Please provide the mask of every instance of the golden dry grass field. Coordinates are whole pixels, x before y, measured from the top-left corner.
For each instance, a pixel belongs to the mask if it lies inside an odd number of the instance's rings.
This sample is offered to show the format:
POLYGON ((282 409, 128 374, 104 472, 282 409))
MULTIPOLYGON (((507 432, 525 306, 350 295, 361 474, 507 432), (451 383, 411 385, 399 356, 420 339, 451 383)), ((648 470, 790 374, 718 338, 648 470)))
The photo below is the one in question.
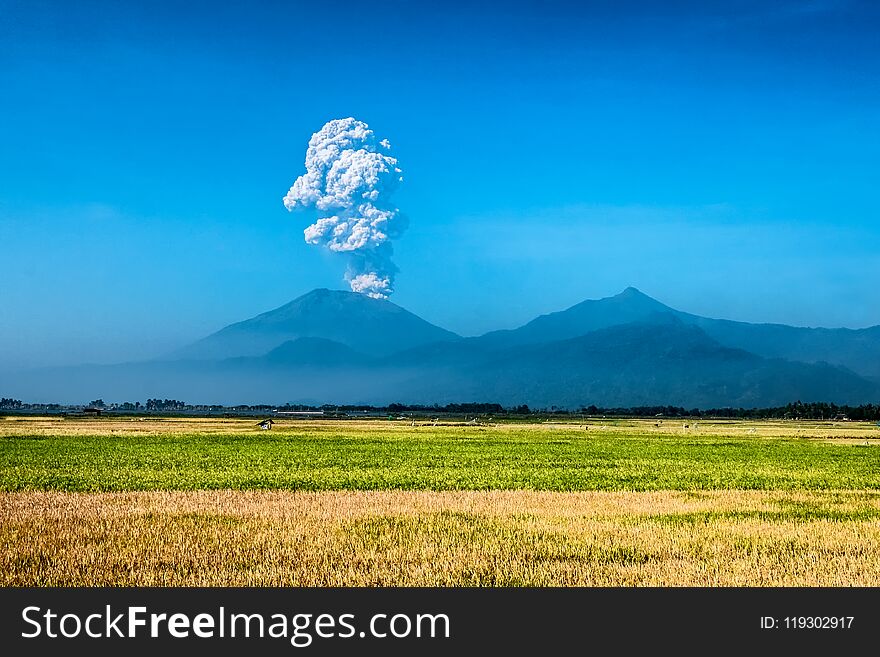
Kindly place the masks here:
POLYGON ((259 432, 252 420, 14 418, 0 421, 0 583, 4 586, 361 586, 633 586, 880 586, 880 428, 866 423, 698 422, 611 420, 492 426, 412 426, 411 422, 366 421, 354 422, 283 421, 270 432, 259 432))
POLYGON ((159 586, 498 586, 641 585, 664 586, 880 586, 880 494, 860 492, 785 493, 749 491, 671 492, 591 492, 569 493, 521 491, 404 492, 390 491, 299 493, 293 492, 201 491, 81 494, 49 492, 7 493, 0 499, 3 527, 0 536, 0 582, 6 586, 111 586, 134 585, 159 586))

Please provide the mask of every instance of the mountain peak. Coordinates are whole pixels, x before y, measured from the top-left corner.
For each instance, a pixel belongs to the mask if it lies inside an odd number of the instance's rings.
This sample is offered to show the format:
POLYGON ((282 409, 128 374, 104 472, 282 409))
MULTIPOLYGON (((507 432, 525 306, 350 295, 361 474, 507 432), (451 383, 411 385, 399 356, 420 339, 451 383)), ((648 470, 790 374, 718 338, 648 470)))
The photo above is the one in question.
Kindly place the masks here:
POLYGON ((638 289, 632 286, 628 286, 621 292, 614 296, 621 298, 634 297, 645 297, 647 296, 638 289))
POLYGON ((649 303, 658 306, 664 306, 660 302, 644 293, 636 287, 630 286, 613 296, 595 300, 588 300, 582 303, 599 303, 607 301, 649 303))
POLYGON ((629 286, 621 292, 613 296, 595 300, 587 300, 576 305, 563 312, 572 314, 593 316, 597 313, 623 313, 623 316, 614 318, 615 323, 625 323, 629 321, 636 321, 649 314, 675 312, 673 309, 645 294, 635 287, 629 286))

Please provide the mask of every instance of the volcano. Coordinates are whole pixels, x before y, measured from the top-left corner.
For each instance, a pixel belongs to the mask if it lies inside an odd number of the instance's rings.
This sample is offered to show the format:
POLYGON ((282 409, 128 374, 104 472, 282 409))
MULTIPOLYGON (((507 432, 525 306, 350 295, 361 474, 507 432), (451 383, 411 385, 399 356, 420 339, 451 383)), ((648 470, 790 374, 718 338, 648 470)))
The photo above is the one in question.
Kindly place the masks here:
POLYGON ((459 339, 458 335, 430 323, 389 301, 352 292, 323 289, 316 289, 280 307, 247 320, 230 325, 173 354, 174 359, 214 360, 247 356, 261 356, 287 342, 303 338, 318 338, 342 344, 357 352, 371 356, 381 356, 426 344, 459 339))

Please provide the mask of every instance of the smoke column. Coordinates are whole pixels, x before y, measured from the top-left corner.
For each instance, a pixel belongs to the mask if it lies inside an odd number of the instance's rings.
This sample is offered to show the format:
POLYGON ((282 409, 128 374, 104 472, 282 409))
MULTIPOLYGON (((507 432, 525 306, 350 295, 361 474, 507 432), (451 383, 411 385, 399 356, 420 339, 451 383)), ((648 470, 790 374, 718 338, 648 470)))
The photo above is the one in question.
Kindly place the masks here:
POLYGON ((386 298, 392 293, 396 267, 391 260, 392 252, 391 240, 399 236, 406 227, 406 219, 392 203, 390 196, 403 179, 396 159, 387 154, 391 150, 387 138, 377 142, 374 132, 364 123, 350 117, 330 121, 310 138, 305 160, 306 173, 298 177, 284 198, 284 205, 289 210, 314 208, 320 213, 317 221, 304 230, 305 241, 348 256, 348 265, 345 277, 352 290, 376 298, 386 298))

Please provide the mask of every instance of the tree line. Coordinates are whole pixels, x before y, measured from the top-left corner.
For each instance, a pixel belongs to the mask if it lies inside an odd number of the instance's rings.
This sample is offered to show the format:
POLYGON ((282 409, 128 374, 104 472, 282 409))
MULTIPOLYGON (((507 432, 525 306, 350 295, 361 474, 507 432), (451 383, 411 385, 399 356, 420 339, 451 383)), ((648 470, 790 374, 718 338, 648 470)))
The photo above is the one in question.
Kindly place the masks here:
MULTIPOLYGON (((363 405, 315 405, 295 404, 273 405, 266 404, 226 406, 222 405, 193 405, 180 400, 151 398, 143 402, 128 402, 107 404, 101 399, 91 401, 88 406, 119 412, 262 412, 283 411, 323 411, 326 415, 354 413, 397 414, 409 413, 430 414, 531 416, 536 415, 571 416, 578 415, 616 417, 668 417, 746 419, 790 419, 880 421, 880 404, 845 405, 823 402, 793 402, 784 406, 760 408, 735 408, 729 407, 704 409, 665 405, 604 408, 594 405, 584 406, 576 410, 556 408, 531 409, 527 404, 509 407, 494 403, 456 403, 427 405, 394 403, 385 406, 363 405)), ((0 410, 25 412, 32 411, 60 411, 82 407, 57 404, 30 404, 18 399, 2 397, 0 401, 0 410)))
POLYGON ((867 404, 855 406, 821 402, 806 403, 799 401, 782 406, 759 408, 721 408, 701 409, 695 408, 689 409, 673 406, 643 406, 624 408, 602 408, 594 406, 582 407, 581 413, 589 415, 655 417, 661 416, 703 418, 748 419, 798 419, 827 420, 880 421, 880 404, 867 404))

